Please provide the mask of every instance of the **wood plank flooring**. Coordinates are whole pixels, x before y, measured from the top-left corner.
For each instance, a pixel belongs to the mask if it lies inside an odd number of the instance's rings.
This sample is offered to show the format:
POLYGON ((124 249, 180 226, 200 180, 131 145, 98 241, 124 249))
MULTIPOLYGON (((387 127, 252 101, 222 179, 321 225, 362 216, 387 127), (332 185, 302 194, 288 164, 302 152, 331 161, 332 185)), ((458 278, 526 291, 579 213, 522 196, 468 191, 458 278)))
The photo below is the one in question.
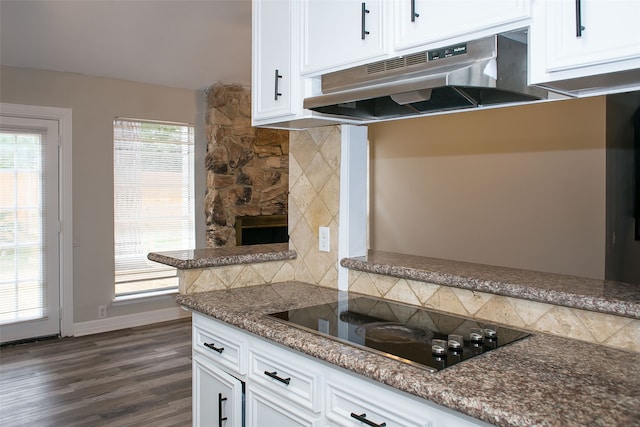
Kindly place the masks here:
POLYGON ((26 426, 191 426, 191 319, 173 321, 87 336, 54 339, 0 348, 0 427, 26 426))

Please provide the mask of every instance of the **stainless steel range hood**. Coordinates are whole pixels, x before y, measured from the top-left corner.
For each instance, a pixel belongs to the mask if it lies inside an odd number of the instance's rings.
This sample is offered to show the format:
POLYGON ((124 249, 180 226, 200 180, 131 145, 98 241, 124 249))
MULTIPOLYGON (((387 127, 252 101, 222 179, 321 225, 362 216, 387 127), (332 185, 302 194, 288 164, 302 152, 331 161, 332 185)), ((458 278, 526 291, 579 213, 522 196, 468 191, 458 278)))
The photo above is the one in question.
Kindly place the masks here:
POLYGON ((491 105, 532 101, 547 98, 547 91, 527 85, 527 44, 503 34, 368 64, 321 76, 322 95, 304 99, 304 108, 330 115, 365 121, 400 117, 491 105))

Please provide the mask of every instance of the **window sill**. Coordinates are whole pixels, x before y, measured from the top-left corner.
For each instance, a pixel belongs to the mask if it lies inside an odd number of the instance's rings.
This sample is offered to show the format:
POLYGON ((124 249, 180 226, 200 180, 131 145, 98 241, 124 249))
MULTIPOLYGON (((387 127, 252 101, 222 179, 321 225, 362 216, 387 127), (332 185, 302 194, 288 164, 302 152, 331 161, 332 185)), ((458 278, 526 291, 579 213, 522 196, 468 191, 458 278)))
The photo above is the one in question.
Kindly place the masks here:
POLYGON ((178 288, 172 288, 170 289, 151 291, 125 295, 115 296, 113 300, 113 305, 125 305, 131 303, 158 300, 167 299, 167 297, 173 297, 178 294, 178 288))

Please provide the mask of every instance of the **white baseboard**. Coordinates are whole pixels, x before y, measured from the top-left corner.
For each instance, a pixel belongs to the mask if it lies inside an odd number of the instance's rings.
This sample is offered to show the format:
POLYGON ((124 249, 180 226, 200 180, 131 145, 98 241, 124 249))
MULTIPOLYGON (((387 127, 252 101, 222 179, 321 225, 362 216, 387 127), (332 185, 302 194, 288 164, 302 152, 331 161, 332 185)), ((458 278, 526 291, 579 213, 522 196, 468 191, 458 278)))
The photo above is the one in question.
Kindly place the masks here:
POLYGON ((191 312, 178 307, 168 308, 102 319, 82 322, 74 323, 74 336, 80 336, 106 332, 133 327, 173 320, 191 316, 191 312))

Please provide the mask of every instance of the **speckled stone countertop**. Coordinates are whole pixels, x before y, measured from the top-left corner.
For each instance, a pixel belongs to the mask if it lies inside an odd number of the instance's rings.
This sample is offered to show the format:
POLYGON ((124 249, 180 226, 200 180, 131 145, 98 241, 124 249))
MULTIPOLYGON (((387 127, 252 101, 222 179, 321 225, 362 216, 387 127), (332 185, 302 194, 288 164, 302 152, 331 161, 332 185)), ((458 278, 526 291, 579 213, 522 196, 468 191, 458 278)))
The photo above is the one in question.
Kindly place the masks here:
POLYGON ((176 296, 176 301, 186 307, 213 317, 262 337, 414 395, 499 426, 640 426, 640 354, 553 336, 537 334, 435 373, 293 327, 269 318, 265 314, 320 304, 358 295, 298 282, 276 284, 176 296))
POLYGON ((564 275, 462 262, 372 250, 364 257, 343 259, 340 264, 346 268, 448 286, 563 306, 640 319, 640 286, 626 283, 591 279, 564 275))
POLYGON ((250 245, 231 247, 198 249, 149 253, 147 257, 150 260, 171 266, 180 269, 188 269, 214 267, 241 264, 246 264, 284 260, 295 259, 297 255, 295 251, 289 250, 288 243, 276 243, 274 244, 250 245))

